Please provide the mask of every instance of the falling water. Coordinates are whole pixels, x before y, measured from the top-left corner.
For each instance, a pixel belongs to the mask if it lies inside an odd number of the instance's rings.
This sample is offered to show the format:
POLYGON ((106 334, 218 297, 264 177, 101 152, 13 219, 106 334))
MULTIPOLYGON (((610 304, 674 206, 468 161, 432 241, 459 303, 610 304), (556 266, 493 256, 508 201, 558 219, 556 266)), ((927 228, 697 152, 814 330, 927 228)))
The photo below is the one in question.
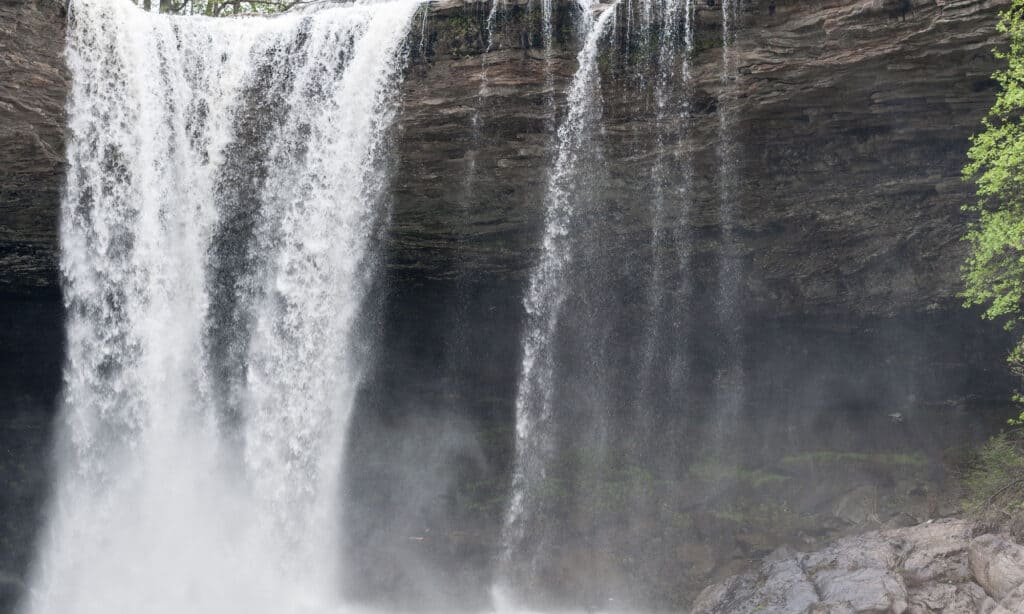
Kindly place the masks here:
POLYGON ((481 145, 482 133, 481 109, 489 93, 489 78, 487 62, 494 47, 495 37, 495 28, 500 9, 504 8, 505 0, 492 0, 488 13, 485 26, 486 44, 484 51, 480 56, 480 81, 471 119, 472 139, 472 144, 467 154, 466 170, 463 180, 463 191, 468 195, 472 190, 476 175, 477 152, 481 145))
POLYGON ((598 43, 614 20, 617 3, 606 9, 595 19, 591 0, 581 0, 579 6, 585 42, 578 55, 578 66, 569 89, 567 115, 558 130, 558 152, 545 197, 546 214, 540 259, 533 270, 524 303, 527 317, 522 344, 522 359, 516 399, 515 463, 513 470, 511 499, 507 510, 503 534, 503 568, 496 592, 499 599, 517 598, 516 590, 525 587, 511 586, 509 565, 522 556, 529 560, 533 554, 524 542, 530 533, 539 533, 541 518, 533 516, 537 489, 545 478, 545 465, 551 454, 551 439, 553 356, 552 341, 566 295, 565 283, 571 255, 571 230, 580 212, 573 193, 580 162, 586 155, 586 143, 600 112, 599 100, 598 43))
POLYGON ((723 334, 721 361, 716 386, 718 396, 712 439, 719 442, 735 426, 745 397, 742 346, 742 312, 740 304, 741 278, 739 245, 736 233, 737 217, 735 120, 730 92, 736 73, 734 45, 735 41, 735 27, 738 20, 738 0, 723 0, 721 4, 721 28, 722 47, 717 145, 719 198, 718 221, 722 234, 719 258, 717 311, 723 334))
MULTIPOLYGON (((542 37, 545 50, 549 54, 552 47, 553 39, 553 0, 541 0, 542 22, 542 37)), ((550 64, 550 57, 546 57, 546 61, 550 64)))
POLYGON ((54 495, 24 611, 43 614, 134 612, 160 613, 319 612, 337 604, 341 458, 360 367, 355 354, 359 312, 372 268, 375 230, 384 220, 382 146, 395 111, 394 96, 405 58, 404 43, 416 2, 352 6, 258 21, 159 17, 120 0, 75 0, 70 8, 67 62, 73 77, 70 99, 67 188, 62 207, 62 266, 68 310, 68 351, 54 495), (241 177, 225 168, 231 148, 251 149, 242 119, 258 90, 277 88, 280 120, 268 136, 264 172, 241 177), (233 272, 234 285, 219 290, 245 306, 238 320, 213 327, 213 253, 238 249, 259 253, 250 268, 233 272), (211 349, 224 334, 247 341, 237 353, 241 377, 232 398, 238 421, 224 421, 211 349), (247 246, 220 245, 230 221, 218 197, 232 181, 251 188, 256 210, 247 246))
POLYGON ((554 132, 554 80, 552 66, 553 40, 553 0, 541 0, 541 14, 542 42, 544 49, 544 88, 546 105, 549 111, 548 116, 551 122, 550 129, 554 132))
POLYGON ((503 9, 505 4, 504 0, 492 0, 486 23, 487 41, 487 46, 485 51, 490 51, 493 47, 495 26, 500 8, 503 9))
POLYGON ((422 14, 419 39, 419 54, 422 62, 426 63, 427 41, 427 29, 429 12, 429 7, 422 7, 422 14))
MULTIPOLYGON (((687 235, 693 198, 692 193, 693 160, 687 153, 687 139, 690 120, 691 58, 693 51, 694 8, 692 0, 667 0, 659 6, 661 38, 656 59, 657 64, 654 87, 655 120, 657 145, 651 169, 651 234, 650 247, 652 256, 651 277, 648 287, 648 321, 640 368, 641 376, 637 402, 645 405, 654 373, 659 340, 665 338, 664 321, 668 306, 664 305, 665 298, 666 252, 673 248, 678 252, 676 262, 681 271, 683 284, 689 284, 689 254, 690 239, 687 235), (665 245, 664 229, 670 213, 674 214, 675 224, 670 246, 665 245), (672 143, 668 137, 673 125, 678 125, 678 136, 672 143), (680 22, 683 27, 682 41, 676 40, 680 22), (676 186, 672 193, 666 193, 667 186, 676 186), (665 211, 670 203, 674 211, 665 211), (670 106, 675 98, 677 106, 670 106)), ((648 412, 641 409, 641 421, 648 417, 648 412)))

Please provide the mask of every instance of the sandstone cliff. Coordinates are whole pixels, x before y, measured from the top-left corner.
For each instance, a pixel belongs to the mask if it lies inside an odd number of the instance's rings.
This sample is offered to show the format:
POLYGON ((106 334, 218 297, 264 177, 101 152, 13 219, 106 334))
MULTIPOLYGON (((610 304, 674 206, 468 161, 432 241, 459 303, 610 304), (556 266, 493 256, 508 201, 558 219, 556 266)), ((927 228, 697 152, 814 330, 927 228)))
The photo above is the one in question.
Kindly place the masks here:
MULTIPOLYGON (((738 76, 728 84, 734 105, 741 234, 751 297, 763 313, 891 314, 953 307, 964 246, 957 242, 966 222, 959 208, 971 195, 958 176, 968 140, 993 98, 991 48, 999 41, 993 27, 1005 0, 916 0, 910 6, 882 0, 781 2, 745 1, 736 49, 738 76)), ((534 259, 554 123, 544 99, 552 94, 559 118, 564 112, 564 93, 576 60, 568 4, 558 4, 555 49, 546 64, 535 7, 509 2, 498 15, 496 36, 485 55, 487 4, 450 1, 432 5, 424 27, 413 27, 409 43, 412 59, 403 89, 403 105, 395 149, 393 266, 443 277, 456 261, 466 268, 520 276, 534 259)), ((49 293, 56 287, 57 214, 62 170, 63 107, 68 81, 62 62, 64 15, 59 1, 7 1, 0 5, 0 249, 0 287, 6 295, 49 293)), ((656 132, 678 130, 678 125, 657 124, 650 92, 605 70, 603 131, 608 159, 620 191, 607 196, 625 202, 624 231, 639 237, 644 231, 643 203, 634 193, 658 151, 656 132)), ((692 220, 703 253, 716 251, 716 113, 721 92, 717 9, 700 2, 697 10, 699 51, 695 58, 695 118, 691 137, 683 145, 696 159, 696 213, 692 220)))
MULTIPOLYGON (((950 308, 955 302, 965 220, 959 209, 971 193, 958 177, 970 136, 994 98, 991 50, 998 40, 994 25, 1004 1, 915 1, 911 8, 876 0, 794 2, 744 2, 736 47, 738 75, 727 87, 736 123, 736 172, 747 286, 759 312, 770 314, 813 312, 880 314, 950 308)), ((428 19, 424 41, 414 32, 413 59, 406 82, 398 152, 394 229, 400 263, 443 276, 452 261, 468 261, 470 266, 520 274, 532 260, 551 145, 551 123, 544 105, 546 64, 536 36, 522 36, 525 7, 511 4, 490 52, 482 59, 486 10, 481 4, 446 3, 435 7, 428 19), (472 120, 477 108, 480 130, 474 135, 472 120), (481 79, 489 84, 480 96, 481 79)), ((679 124, 657 123, 650 90, 605 71, 603 145, 616 180, 606 198, 623 202, 623 230, 643 242, 646 200, 637 193, 658 151, 658 131, 678 134, 679 124)), ((721 63, 718 7, 699 2, 693 102, 696 114, 690 137, 682 145, 696 162, 696 213, 692 221, 705 256, 718 249, 716 174, 721 63)), ((564 91, 575 65, 572 36, 559 40, 549 68, 559 117, 564 113, 564 91)))
POLYGON ((0 294, 17 294, 56 293, 57 234, 60 192, 63 179, 64 125, 64 108, 68 79, 62 60, 64 44, 64 15, 61 3, 53 0, 24 1, 6 0, 0 4, 0 294))

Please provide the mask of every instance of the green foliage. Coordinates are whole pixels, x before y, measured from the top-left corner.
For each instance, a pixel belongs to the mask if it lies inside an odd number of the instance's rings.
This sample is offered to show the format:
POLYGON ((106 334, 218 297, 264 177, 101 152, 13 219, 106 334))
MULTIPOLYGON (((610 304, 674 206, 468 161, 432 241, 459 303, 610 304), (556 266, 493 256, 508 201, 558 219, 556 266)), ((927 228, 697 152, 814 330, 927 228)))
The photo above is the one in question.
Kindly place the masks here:
POLYGON ((803 529, 811 529, 817 520, 809 516, 804 516, 796 512, 787 501, 770 498, 756 501, 742 501, 709 511, 710 516, 720 521, 737 525, 742 530, 750 530, 780 536, 789 533, 796 533, 803 529))
POLYGON ((965 494, 965 507, 972 512, 990 515, 1013 516, 1024 508, 1024 447, 1019 437, 1004 433, 994 437, 981 447, 969 464, 964 480, 965 494))
POLYGON ((691 476, 703 482, 713 484, 741 484, 751 488, 758 489, 764 486, 777 485, 790 479, 788 476, 772 473, 763 469, 747 469, 738 465, 710 460, 706 460, 696 464, 690 468, 689 472, 691 476))
MULTIPOLYGON (((997 58, 1006 64, 992 76, 1001 85, 998 98, 984 121, 984 130, 972 138, 972 146, 968 152, 969 162, 963 170, 964 179, 976 182, 977 201, 963 208, 978 216, 965 237, 972 248, 963 270, 965 306, 984 306, 984 318, 1002 320, 1008 330, 1019 330, 1024 320, 1024 112, 1024 0, 1014 0, 1011 8, 1004 13, 998 28, 1008 38, 1008 48, 994 51, 997 58)), ((1024 375, 1024 340, 1020 340, 1008 359, 1015 373, 1024 375)))
POLYGON ((486 46, 486 18, 464 9, 461 13, 454 14, 438 21, 433 24, 437 31, 438 40, 444 42, 447 46, 447 51, 456 58, 481 53, 486 46))
POLYGON ((911 453, 870 453, 822 450, 783 457, 780 462, 783 467, 792 467, 802 465, 814 466, 831 465, 864 465, 869 466, 892 467, 921 468, 927 466, 928 460, 924 454, 916 451, 911 453))

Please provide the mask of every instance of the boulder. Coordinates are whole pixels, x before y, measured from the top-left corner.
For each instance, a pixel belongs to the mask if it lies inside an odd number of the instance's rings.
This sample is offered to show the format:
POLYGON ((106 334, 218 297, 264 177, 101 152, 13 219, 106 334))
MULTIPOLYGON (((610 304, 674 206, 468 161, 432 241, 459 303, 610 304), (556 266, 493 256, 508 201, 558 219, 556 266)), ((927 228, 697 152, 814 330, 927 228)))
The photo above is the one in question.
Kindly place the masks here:
POLYGON ((905 610, 907 602, 907 591, 902 580, 894 573, 887 569, 879 568, 865 568, 854 570, 834 569, 824 570, 814 575, 814 581, 821 591, 821 600, 828 604, 846 604, 856 612, 901 612, 905 610))
POLYGON ((957 587, 949 584, 930 584, 920 589, 912 592, 908 595, 908 601, 911 612, 917 610, 923 612, 942 611, 950 605, 953 601, 957 592, 957 587))
POLYGON ((735 577, 730 581, 711 587, 700 594, 692 610, 694 614, 805 614, 819 602, 816 590, 797 559, 789 558, 781 560, 766 560, 758 572, 735 577))
POLYGON ((1016 612, 1012 612, 989 597, 986 597, 980 605, 978 609, 978 614, 1017 614, 1016 612))
POLYGON ((866 568, 881 569, 893 569, 908 546, 900 539, 893 539, 900 534, 892 533, 876 532, 841 539, 819 551, 803 555, 802 564, 812 575, 822 571, 830 570, 853 571, 866 568))
POLYGON ((969 562, 971 571, 976 581, 995 602, 1002 604, 1004 599, 1019 594, 1018 590, 1024 585, 1024 547, 1014 543, 1004 536, 991 534, 976 537, 969 545, 969 562))
POLYGON ((836 518, 853 525, 861 525, 878 520, 877 511, 878 488, 864 485, 855 489, 840 498, 833 508, 833 514, 836 518))
POLYGON ((902 563, 903 577, 908 586, 919 586, 931 582, 940 582, 958 584, 966 581, 971 577, 967 559, 967 551, 971 538, 973 526, 970 522, 952 519, 928 523, 895 531, 894 534, 912 546, 902 563))
POLYGON ((975 525, 967 520, 945 519, 911 527, 874 532, 841 539, 817 552, 801 554, 786 553, 762 564, 759 572, 731 578, 704 591, 697 612, 708 614, 763 612, 818 614, 906 613, 911 614, 1004 614, 1008 612, 1024 612, 1024 582, 1021 547, 1000 536, 988 535, 972 540, 975 525))

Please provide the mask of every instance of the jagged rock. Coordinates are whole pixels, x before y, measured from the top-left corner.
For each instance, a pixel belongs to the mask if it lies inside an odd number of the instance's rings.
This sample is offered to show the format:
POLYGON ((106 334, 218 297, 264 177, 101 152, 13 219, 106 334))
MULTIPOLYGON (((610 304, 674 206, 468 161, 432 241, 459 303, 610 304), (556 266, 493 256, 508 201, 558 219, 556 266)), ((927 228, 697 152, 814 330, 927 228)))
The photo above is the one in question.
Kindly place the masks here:
POLYGON ((1019 586, 1008 594, 1000 601, 1000 605, 1013 612, 1024 612, 1024 585, 1019 586))
POLYGON ((928 523, 893 532, 912 545, 912 549, 902 563, 903 577, 908 586, 917 586, 937 582, 957 584, 968 580, 970 573, 967 558, 967 548, 972 536, 972 526, 969 522, 953 520, 928 523))
POLYGON ((889 533, 872 532, 867 534, 841 539, 818 552, 804 555, 802 561, 805 568, 812 574, 832 570, 853 571, 861 569, 891 569, 895 567, 900 558, 900 554, 907 549, 903 541, 889 539, 889 533))
POLYGON ((822 601, 829 604, 847 604, 856 612, 875 612, 902 611, 896 604, 906 605, 907 595, 906 589, 901 579, 889 570, 876 568, 863 568, 854 570, 830 569, 818 572, 813 576, 814 584, 820 588, 822 601))
POLYGON ((909 606, 912 612, 916 609, 924 612, 941 611, 952 603, 957 592, 957 588, 953 585, 947 584, 930 584, 919 590, 911 591, 908 597, 909 606))
POLYGON ((986 597, 979 606, 978 610, 978 614, 1018 614, 1007 609, 989 597, 986 597))
POLYGON ((974 614, 980 611, 982 605, 988 597, 980 586, 973 582, 969 582, 957 586, 955 592, 950 601, 945 607, 942 614, 974 614))
MULTIPOLYGON (((976 549, 970 539, 975 525, 965 520, 948 519, 906 528, 874 532, 839 540, 818 552, 797 555, 790 559, 798 563, 788 567, 767 560, 758 572, 730 578, 705 590, 701 595, 698 612, 709 614, 757 611, 758 604, 769 603, 763 589, 770 586, 811 586, 818 598, 812 602, 791 601, 807 610, 778 610, 785 613, 816 614, 906 612, 913 614, 972 614, 985 611, 1021 611, 1020 605, 998 604, 987 596, 982 579, 974 581, 967 563, 968 547, 987 553, 990 560, 1003 556, 1006 547, 988 547, 989 541, 981 541, 976 549)), ((1011 593, 1003 593, 999 599, 1004 599, 1011 593)))
POLYGON ((1004 536, 988 534, 975 538, 969 545, 969 560, 970 568, 976 581, 993 600, 1003 605, 1003 600, 1009 598, 1019 601, 1020 597, 1018 590, 1024 586, 1024 547, 1012 542, 1004 536))
POLYGON ((819 601, 814 587, 796 558, 766 561, 758 574, 746 574, 710 588, 699 595, 693 607, 693 614, 804 614, 819 601))
POLYGON ((876 488, 869 486, 861 486, 848 493, 839 499, 833 509, 833 514, 836 518, 853 525, 861 525, 873 520, 877 520, 877 502, 878 494, 876 488))
POLYGON ((807 614, 856 614, 856 613, 849 604, 816 604, 810 608, 807 614))
POLYGON ((741 602, 749 598, 757 579, 755 574, 750 573, 731 576, 725 580, 705 588, 697 597, 692 605, 691 614, 715 614, 722 612, 734 602, 741 602))

